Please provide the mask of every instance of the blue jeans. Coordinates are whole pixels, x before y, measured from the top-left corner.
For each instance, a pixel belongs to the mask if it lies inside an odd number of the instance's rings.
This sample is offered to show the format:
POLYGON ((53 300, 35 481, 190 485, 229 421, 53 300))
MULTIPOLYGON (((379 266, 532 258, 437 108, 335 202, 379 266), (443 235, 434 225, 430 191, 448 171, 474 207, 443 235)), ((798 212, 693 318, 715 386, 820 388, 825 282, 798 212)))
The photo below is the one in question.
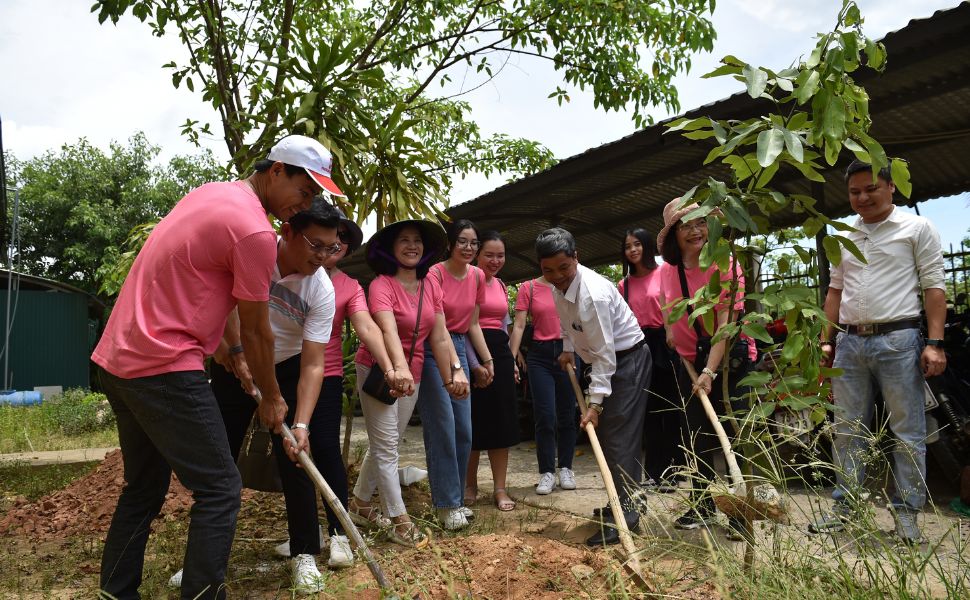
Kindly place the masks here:
POLYGON ((123 455, 125 485, 120 496, 106 539, 102 557, 100 587, 117 600, 137 599, 142 577, 145 549, 152 521, 162 507, 173 471, 193 495, 180 598, 224 598, 226 593, 224 581, 240 504, 241 480, 231 454, 226 432, 215 398, 203 371, 176 372, 133 379, 118 378, 101 369, 100 380, 116 415, 119 440, 123 455))
POLYGON ((844 502, 857 497, 864 480, 867 457, 872 435, 869 429, 874 416, 874 399, 877 389, 882 394, 890 428, 895 435, 894 460, 895 493, 890 503, 897 510, 919 511, 926 502, 925 476, 926 428, 924 409, 924 380, 920 363, 922 339, 919 329, 905 329, 884 334, 865 337, 838 333, 834 367, 843 370, 843 374, 833 378, 832 385, 835 401, 835 422, 836 432, 833 444, 837 475, 837 486, 833 494, 835 501, 844 502))
MULTIPOLYGON (((578 425, 577 402, 567 373, 560 368, 558 358, 564 348, 561 340, 540 341, 532 340, 527 355, 527 374, 533 401, 536 449, 539 473, 552 473, 556 467, 557 455, 559 468, 572 468, 578 425)), ((582 365, 577 356, 577 370, 581 373, 582 365)))
MULTIPOLYGON (((425 343, 425 358, 418 398, 418 407, 422 423, 432 500, 435 508, 456 508, 462 506, 467 467, 472 447, 471 404, 469 397, 453 400, 445 389, 429 344, 425 343)), ((451 334, 451 338, 465 374, 470 375, 465 353, 464 336, 459 334, 451 334)))

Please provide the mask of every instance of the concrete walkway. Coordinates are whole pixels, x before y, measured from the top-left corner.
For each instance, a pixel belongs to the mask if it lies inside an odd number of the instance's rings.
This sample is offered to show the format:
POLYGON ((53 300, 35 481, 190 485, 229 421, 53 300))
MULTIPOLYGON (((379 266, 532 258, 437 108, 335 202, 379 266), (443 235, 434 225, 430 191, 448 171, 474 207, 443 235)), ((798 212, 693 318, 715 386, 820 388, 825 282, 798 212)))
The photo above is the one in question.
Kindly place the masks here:
POLYGON ((0 454, 0 464, 7 462, 25 463, 36 466, 90 462, 103 460, 106 454, 118 448, 108 447, 106 448, 93 448, 53 451, 31 452, 0 454))

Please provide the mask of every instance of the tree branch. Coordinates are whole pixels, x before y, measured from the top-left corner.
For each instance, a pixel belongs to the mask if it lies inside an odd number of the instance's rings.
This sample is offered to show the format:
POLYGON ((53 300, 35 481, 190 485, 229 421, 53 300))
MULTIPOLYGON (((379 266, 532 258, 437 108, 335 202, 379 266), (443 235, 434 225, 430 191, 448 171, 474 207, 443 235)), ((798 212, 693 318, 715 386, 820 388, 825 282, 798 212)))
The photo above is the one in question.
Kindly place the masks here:
POLYGON ((379 41, 393 30, 407 12, 407 0, 400 0, 398 3, 399 9, 396 15, 393 15, 393 7, 389 9, 384 21, 377 29, 374 35, 365 47, 361 54, 355 62, 355 67, 361 70, 365 70, 365 68, 370 68, 375 65, 370 65, 364 66, 364 62, 367 60, 379 41))

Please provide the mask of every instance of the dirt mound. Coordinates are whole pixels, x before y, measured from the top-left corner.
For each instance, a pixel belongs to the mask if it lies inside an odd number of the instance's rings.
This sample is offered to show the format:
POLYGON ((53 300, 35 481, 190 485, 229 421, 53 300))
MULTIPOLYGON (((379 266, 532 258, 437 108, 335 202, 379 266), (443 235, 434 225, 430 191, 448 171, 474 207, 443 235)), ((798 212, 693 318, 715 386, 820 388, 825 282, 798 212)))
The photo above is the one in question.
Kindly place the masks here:
MULTIPOLYGON (((124 482, 123 460, 119 449, 108 454, 100 465, 91 473, 75 481, 68 486, 32 503, 20 499, 0 521, 0 535, 28 535, 37 540, 66 538, 81 533, 102 533, 107 531, 124 482)), ((160 516, 166 518, 183 518, 192 504, 192 494, 173 477, 160 516)))

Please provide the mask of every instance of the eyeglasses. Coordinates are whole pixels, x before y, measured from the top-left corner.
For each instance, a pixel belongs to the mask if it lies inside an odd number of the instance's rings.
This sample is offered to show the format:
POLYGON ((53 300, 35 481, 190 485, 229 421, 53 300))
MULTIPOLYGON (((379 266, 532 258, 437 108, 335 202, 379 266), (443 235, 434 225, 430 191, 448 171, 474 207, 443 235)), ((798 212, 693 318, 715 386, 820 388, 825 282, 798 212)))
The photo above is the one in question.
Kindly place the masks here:
POLYGON ((681 222, 679 225, 679 229, 685 231, 695 230, 698 231, 707 230, 707 223, 705 219, 698 219, 688 222, 681 222))
POLYGON ((455 245, 459 248, 469 248, 476 249, 480 248, 481 244, 478 240, 470 240, 462 238, 458 238, 455 245))
POLYGON ((305 236, 302 233, 301 235, 313 253, 322 256, 332 256, 340 252, 342 248, 341 244, 337 243, 329 246, 314 243, 305 236))

